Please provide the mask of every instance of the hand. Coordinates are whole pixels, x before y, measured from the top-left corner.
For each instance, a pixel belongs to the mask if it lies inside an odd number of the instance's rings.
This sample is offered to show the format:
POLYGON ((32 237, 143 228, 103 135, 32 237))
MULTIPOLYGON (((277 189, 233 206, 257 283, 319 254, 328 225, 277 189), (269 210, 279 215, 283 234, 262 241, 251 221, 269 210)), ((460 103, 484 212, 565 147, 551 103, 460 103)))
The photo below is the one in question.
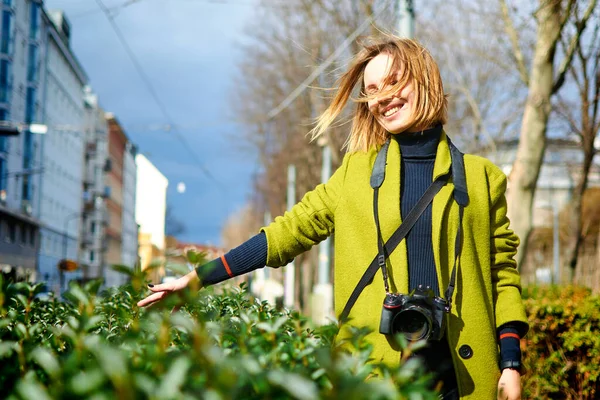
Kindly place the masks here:
POLYGON ((160 301, 169 295, 182 290, 192 284, 198 285, 199 281, 196 271, 193 271, 173 281, 166 283, 155 285, 148 288, 154 293, 141 300, 136 304, 140 307, 145 307, 151 305, 160 301))
POLYGON ((521 400, 521 376, 519 372, 515 369, 505 368, 502 372, 498 385, 498 391, 497 400, 521 400))

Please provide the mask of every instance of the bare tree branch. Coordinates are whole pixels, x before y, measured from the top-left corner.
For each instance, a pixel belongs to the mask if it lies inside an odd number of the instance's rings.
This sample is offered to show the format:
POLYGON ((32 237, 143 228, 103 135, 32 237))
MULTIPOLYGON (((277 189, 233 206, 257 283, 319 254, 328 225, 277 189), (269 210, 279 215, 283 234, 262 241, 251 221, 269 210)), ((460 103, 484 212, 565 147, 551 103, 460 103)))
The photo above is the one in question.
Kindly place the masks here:
POLYGON ((525 85, 529 85, 529 76, 524 60, 523 54, 520 47, 520 43, 517 32, 515 28, 509 13, 508 7, 505 0, 499 0, 501 8, 502 14, 503 19, 505 23, 505 28, 506 32, 510 39, 513 51, 513 56, 516 63, 517 68, 520 77, 522 81, 525 85))
MULTIPOLYGON (((576 31, 571 39, 568 47, 558 69, 558 74, 552 89, 552 93, 556 93, 564 83, 565 76, 571 64, 575 52, 580 45, 580 38, 583 31, 584 31, 588 21, 592 14, 597 3, 597 0, 592 0, 589 4, 581 20, 575 21, 576 31)), ((570 10, 572 6, 573 1, 570 1, 567 12, 566 13, 570 14, 570 10)), ((568 18, 567 14, 564 18, 568 18)))

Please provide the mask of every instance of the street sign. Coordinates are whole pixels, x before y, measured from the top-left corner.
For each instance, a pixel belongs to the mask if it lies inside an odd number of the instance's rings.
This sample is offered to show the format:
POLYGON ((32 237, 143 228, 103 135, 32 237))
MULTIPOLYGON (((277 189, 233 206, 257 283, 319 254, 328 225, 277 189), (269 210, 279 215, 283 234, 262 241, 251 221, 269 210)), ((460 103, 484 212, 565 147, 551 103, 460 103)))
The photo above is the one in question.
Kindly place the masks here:
POLYGON ((79 266, 77 262, 73 260, 67 259, 62 259, 58 264, 58 269, 62 271, 69 272, 71 272, 77 270, 79 266))

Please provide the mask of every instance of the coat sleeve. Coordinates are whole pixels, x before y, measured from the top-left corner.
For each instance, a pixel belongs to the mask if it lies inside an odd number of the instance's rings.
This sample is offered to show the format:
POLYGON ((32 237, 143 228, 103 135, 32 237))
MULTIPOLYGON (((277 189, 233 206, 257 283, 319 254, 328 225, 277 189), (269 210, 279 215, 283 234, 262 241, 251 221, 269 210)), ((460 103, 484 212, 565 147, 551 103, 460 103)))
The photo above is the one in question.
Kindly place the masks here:
POLYGON ((490 221, 491 225, 491 260, 492 288, 495 312, 496 329, 508 322, 514 323, 522 337, 528 332, 528 324, 521 295, 520 277, 514 257, 520 242, 518 237, 509 226, 510 221, 507 215, 507 203, 505 195, 507 180, 505 174, 501 172, 491 183, 490 191, 491 201, 490 221))
POLYGON ((329 237, 334 232, 334 216, 336 208, 340 200, 350 156, 347 154, 344 158, 342 165, 336 170, 327 183, 318 185, 314 190, 307 192, 301 200, 282 216, 277 217, 270 225, 261 229, 266 233, 268 252, 266 265, 272 267, 280 267, 292 261, 296 256, 329 237))

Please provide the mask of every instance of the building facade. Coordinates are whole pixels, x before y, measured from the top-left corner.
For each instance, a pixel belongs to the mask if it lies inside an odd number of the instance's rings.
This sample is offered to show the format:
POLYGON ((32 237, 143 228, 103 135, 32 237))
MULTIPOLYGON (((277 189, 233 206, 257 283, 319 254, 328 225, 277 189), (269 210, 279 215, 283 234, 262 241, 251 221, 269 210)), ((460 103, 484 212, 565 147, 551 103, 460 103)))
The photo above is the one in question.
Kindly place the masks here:
MULTIPOLYGON (((168 180, 143 154, 136 155, 137 175, 135 218, 139 226, 139 256, 141 269, 145 270, 156 261, 164 261, 165 251, 165 227, 168 180)), ((158 283, 165 274, 164 268, 154 268, 148 277, 153 281, 158 283)))
POLYGON ((41 181, 43 171, 42 150, 42 138, 29 130, 27 125, 41 122, 43 118, 43 111, 40 105, 43 101, 45 84, 44 66, 47 58, 47 31, 49 22, 42 8, 41 1, 27 0, 3 0, 0 5, 0 121, 21 127, 19 135, 12 137, 0 137, 0 271, 14 279, 35 280, 37 259, 39 248, 41 181))
POLYGON ((108 214, 106 201, 110 193, 106 183, 106 174, 111 170, 111 162, 108 156, 108 126, 103 109, 99 106, 98 97, 86 86, 84 99, 85 109, 85 142, 84 175, 82 184, 83 194, 83 208, 81 222, 81 238, 80 259, 82 267, 83 281, 94 279, 103 279, 106 268, 106 254, 107 246, 105 238, 105 228, 108 222, 108 214))
POLYGON ((138 251, 138 226, 135 213, 136 205, 136 193, 137 171, 136 161, 137 147, 128 141, 123 156, 123 187, 122 191, 123 195, 122 212, 122 248, 121 263, 126 266, 133 268, 137 265, 139 260, 138 251))
POLYGON ((45 281, 52 290, 64 289, 70 279, 80 279, 82 275, 81 269, 71 272, 63 272, 58 270, 59 261, 67 259, 78 262, 80 240, 79 236, 83 201, 83 192, 82 188, 85 135, 84 128, 85 115, 83 97, 87 76, 69 47, 70 35, 70 25, 64 14, 59 11, 51 11, 46 14, 48 18, 47 41, 47 56, 45 72, 45 94, 43 103, 44 121, 49 130, 42 140, 42 160, 44 171, 41 187, 40 218, 42 225, 40 232, 40 249, 38 261, 38 268, 41 280, 45 281))
MULTIPOLYGON (((553 222, 553 210, 562 210, 569 202, 580 174, 583 157, 580 145, 574 139, 548 138, 542 166, 537 183, 533 207, 533 223, 534 227, 552 226, 553 222)), ((517 154, 518 140, 502 142, 498 144, 496 151, 483 154, 501 168, 505 174, 509 176, 508 191, 510 190, 510 173, 517 154)), ((588 188, 600 187, 600 159, 595 156, 588 178, 588 188)))
POLYGON ((129 139, 117 118, 112 113, 105 113, 109 129, 108 140, 108 155, 111 165, 110 170, 107 174, 106 183, 110 194, 106 199, 106 204, 108 216, 108 223, 105 230, 106 234, 106 261, 108 268, 105 269, 105 286, 117 286, 123 284, 127 281, 127 276, 113 270, 110 266, 117 264, 133 268, 138 261, 138 229, 135 220, 135 204, 136 170, 135 162, 136 148, 129 139))

